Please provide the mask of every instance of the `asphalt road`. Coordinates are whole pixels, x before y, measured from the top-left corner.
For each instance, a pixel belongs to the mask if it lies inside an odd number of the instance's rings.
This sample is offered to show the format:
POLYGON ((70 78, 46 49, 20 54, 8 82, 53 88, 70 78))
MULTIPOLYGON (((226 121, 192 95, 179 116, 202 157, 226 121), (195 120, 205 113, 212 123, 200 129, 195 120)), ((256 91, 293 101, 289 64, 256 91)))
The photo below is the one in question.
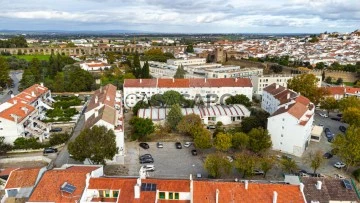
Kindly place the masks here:
MULTIPOLYGON (((55 165, 55 167, 60 167, 65 164, 83 164, 83 163, 72 159, 71 157, 70 159, 70 155, 68 151, 68 145, 66 144, 62 150, 59 153, 54 163, 55 165)), ((85 119, 83 114, 75 127, 71 138, 70 138, 69 142, 75 140, 77 136, 78 136, 83 129, 85 123, 85 119)))
POLYGON ((11 95, 6 93, 8 93, 11 89, 13 91, 13 95, 17 95, 19 93, 18 88, 20 83, 19 83, 22 78, 23 71, 10 71, 10 76, 12 79, 14 83, 14 87, 13 88, 9 88, 4 90, 2 95, 0 95, 0 103, 4 103, 5 102, 11 98, 11 95))

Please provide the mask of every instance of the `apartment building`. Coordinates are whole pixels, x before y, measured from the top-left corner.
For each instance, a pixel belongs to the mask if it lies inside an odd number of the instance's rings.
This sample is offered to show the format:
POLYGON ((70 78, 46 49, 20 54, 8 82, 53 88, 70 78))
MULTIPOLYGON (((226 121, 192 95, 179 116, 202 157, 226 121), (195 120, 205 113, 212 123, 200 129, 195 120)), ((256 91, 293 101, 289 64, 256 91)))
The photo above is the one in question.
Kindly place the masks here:
POLYGON ((274 83, 263 90, 262 101, 262 108, 271 114, 268 119, 267 128, 271 136, 272 144, 272 148, 275 150, 301 157, 306 148, 307 148, 311 138, 311 133, 313 125, 315 108, 314 104, 310 102, 310 100, 305 97, 274 83))
POLYGON ((116 138, 116 143, 119 150, 115 156, 112 161, 119 163, 123 163, 124 161, 125 150, 124 139, 124 127, 122 103, 121 93, 113 84, 108 84, 95 91, 94 94, 88 104, 85 114, 85 127, 90 128, 95 125, 98 126, 104 126, 108 129, 114 131, 116 138))
MULTIPOLYGON (((288 80, 292 79, 294 77, 298 75, 255 75, 251 77, 252 83, 254 88, 253 89, 253 94, 254 94, 258 96, 262 95, 263 89, 271 84, 275 83, 282 86, 286 88, 288 80)), ((321 87, 321 83, 322 79, 321 76, 316 76, 317 79, 318 77, 318 82, 317 86, 320 87, 321 87)))
POLYGON ((185 66, 192 65, 198 65, 205 64, 206 62, 206 58, 191 58, 187 59, 168 59, 167 62, 168 65, 180 66, 181 65, 185 66))
POLYGON ((106 63, 107 62, 99 61, 90 61, 86 62, 80 63, 80 67, 84 70, 89 71, 100 71, 108 69, 112 68, 110 67, 112 66, 106 63))
POLYGON ((45 118, 45 114, 47 109, 52 109, 50 106, 53 101, 54 101, 51 96, 51 91, 47 88, 42 84, 35 84, 16 95, 17 96, 11 95, 11 99, 4 103, 0 104, 0 136, 5 138, 5 142, 11 144, 19 137, 33 137, 38 138, 41 142, 47 136, 51 128, 50 124, 45 123, 40 121, 45 118))
POLYGON ((154 94, 163 94, 167 91, 173 90, 178 92, 188 99, 195 100, 201 100, 207 103, 215 105, 216 104, 225 104, 225 99, 232 95, 240 94, 244 94, 252 101, 252 84, 250 78, 232 78, 210 79, 203 79, 191 78, 189 79, 125 79, 123 87, 124 87, 124 104, 125 108, 132 108, 138 101, 150 99, 154 94))
POLYGON ((259 76, 263 75, 263 69, 255 68, 240 68, 240 66, 221 66, 223 67, 213 68, 207 68, 203 70, 203 74, 204 73, 206 78, 241 78, 255 76, 259 76))

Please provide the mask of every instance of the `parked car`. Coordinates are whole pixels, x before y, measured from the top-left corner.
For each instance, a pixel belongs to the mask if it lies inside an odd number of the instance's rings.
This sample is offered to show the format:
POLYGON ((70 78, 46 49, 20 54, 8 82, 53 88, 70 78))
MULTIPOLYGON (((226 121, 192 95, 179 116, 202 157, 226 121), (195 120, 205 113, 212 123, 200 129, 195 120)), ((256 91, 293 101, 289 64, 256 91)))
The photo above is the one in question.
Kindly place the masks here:
POLYGON ((325 159, 329 159, 333 157, 333 156, 330 152, 326 152, 323 156, 325 159))
POLYGON ((335 178, 338 179, 345 179, 346 177, 340 174, 335 174, 335 178))
POLYGON ((226 159, 231 163, 235 160, 230 156, 226 156, 226 159))
POLYGON ((195 156, 197 155, 197 151, 198 150, 194 149, 192 150, 191 151, 192 155, 195 156))
POLYGON ((143 154, 145 155, 141 155, 139 158, 139 160, 148 158, 152 158, 152 155, 150 154, 143 154))
POLYGON ((345 167, 347 165, 341 162, 336 162, 334 165, 334 167, 340 169, 345 167))
POLYGON ((309 173, 305 170, 301 169, 297 172, 300 173, 304 173, 308 174, 309 173))
POLYGON ((145 158, 143 159, 142 159, 138 162, 140 162, 140 164, 150 163, 154 163, 154 159, 152 158, 145 158))
POLYGON ((140 143, 139 146, 144 149, 149 149, 149 145, 146 143, 140 143))
POLYGON ((336 117, 332 117, 331 119, 337 121, 341 121, 341 118, 336 117))
POLYGON ((180 142, 176 142, 175 145, 177 149, 182 149, 182 146, 180 142))
POLYGON ((344 133, 346 132, 346 127, 344 126, 339 126, 339 130, 344 133))
POLYGON ((319 177, 321 178, 326 177, 322 174, 318 173, 309 173, 307 174, 311 177, 319 177))
POLYGON ((62 130, 62 128, 56 127, 58 128, 53 128, 49 131, 52 132, 61 132, 62 130))
POLYGON ((307 173, 297 173, 299 174, 295 174, 301 177, 309 177, 311 176, 307 173))
POLYGON ((145 166, 140 167, 146 171, 155 171, 155 169, 154 165, 143 165, 145 166))
POLYGON ((326 118, 328 118, 328 115, 325 113, 319 113, 320 116, 326 118))
POLYGON ((59 151, 55 148, 49 147, 50 148, 45 148, 43 151, 44 156, 46 154, 56 153, 59 151))
POLYGON ((207 129, 216 129, 216 126, 214 125, 209 125, 208 124, 207 129))
POLYGON ((257 175, 264 175, 264 171, 256 169, 255 168, 252 172, 252 174, 257 175))
POLYGON ((332 141, 333 143, 334 137, 330 137, 326 139, 328 140, 327 141, 331 143, 332 141))
POLYGON ((163 148, 163 143, 162 142, 158 142, 157 144, 157 148, 163 148))
POLYGON ((189 147, 193 144, 190 142, 185 142, 184 147, 188 148, 189 147))

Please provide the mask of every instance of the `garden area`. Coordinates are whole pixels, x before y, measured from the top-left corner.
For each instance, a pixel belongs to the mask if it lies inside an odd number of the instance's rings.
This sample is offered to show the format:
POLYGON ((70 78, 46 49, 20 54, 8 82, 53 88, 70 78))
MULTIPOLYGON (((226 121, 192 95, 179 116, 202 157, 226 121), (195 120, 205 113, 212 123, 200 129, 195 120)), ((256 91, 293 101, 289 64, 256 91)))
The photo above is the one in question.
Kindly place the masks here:
POLYGON ((71 121, 73 116, 74 116, 79 113, 75 108, 70 108, 73 106, 77 106, 81 105, 82 101, 77 97, 76 96, 73 96, 69 97, 57 97, 53 98, 57 101, 53 104, 53 109, 47 110, 46 115, 47 118, 43 121, 46 122, 65 121, 71 121))

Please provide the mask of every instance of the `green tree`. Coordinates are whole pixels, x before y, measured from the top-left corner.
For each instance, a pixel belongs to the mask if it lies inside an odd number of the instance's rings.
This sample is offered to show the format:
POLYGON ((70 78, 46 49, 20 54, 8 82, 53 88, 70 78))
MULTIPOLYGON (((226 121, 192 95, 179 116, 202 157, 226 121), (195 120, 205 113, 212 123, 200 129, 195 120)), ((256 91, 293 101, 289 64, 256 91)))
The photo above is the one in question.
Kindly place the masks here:
POLYGON ((152 133, 155 131, 155 128, 153 123, 151 119, 145 118, 147 119, 140 118, 135 116, 129 122, 132 127, 132 139, 135 140, 140 139, 138 138, 143 138, 152 133))
POLYGON ((194 140, 194 145, 197 147, 195 148, 203 149, 207 149, 212 147, 212 137, 211 132, 201 127, 202 128, 196 128, 198 129, 194 130, 194 136, 193 134, 194 140))
POLYGON ((62 72, 58 72, 55 77, 54 80, 53 87, 53 91, 56 92, 64 92, 65 90, 65 82, 64 73, 62 72))
POLYGON ((351 107, 358 108, 360 109, 360 100, 356 97, 352 96, 350 97, 346 97, 340 100, 339 103, 339 110, 342 111, 342 112, 351 107))
POLYGON ((329 84, 333 83, 332 82, 332 77, 329 76, 325 78, 325 82, 329 84))
POLYGON ((243 150, 247 148, 249 142, 249 138, 247 134, 242 132, 236 132, 238 133, 234 133, 232 137, 232 147, 234 148, 243 150))
POLYGON ((143 101, 138 101, 135 105, 132 110, 133 110, 133 115, 137 116, 136 115, 138 114, 138 110, 143 108, 145 109, 149 107, 149 104, 147 102, 143 101))
POLYGON ((322 70, 323 69, 325 68, 325 64, 323 62, 320 62, 316 63, 316 64, 315 68, 318 69, 322 70))
POLYGON ((0 137, 0 154, 2 154, 6 153, 6 152, 11 150, 12 148, 12 146, 10 144, 6 143, 5 142, 5 137, 0 137))
POLYGON ((269 149, 272 145, 271 138, 267 130, 266 130, 262 128, 254 128, 256 129, 252 129, 248 134, 249 138, 249 149, 256 153, 263 152, 269 149))
POLYGON ((146 78, 144 79, 148 78, 151 78, 149 67, 148 61, 147 60, 144 64, 141 73, 142 71, 141 75, 141 78, 146 78))
POLYGON ((167 91, 163 94, 163 98, 166 106, 171 106, 175 104, 180 104, 183 98, 183 97, 179 92, 172 90, 168 91, 167 91))
POLYGON ((357 126, 350 126, 346 131, 345 135, 340 134, 336 136, 334 141, 332 145, 334 146, 332 147, 338 149, 337 155, 341 158, 348 167, 351 166, 356 166, 360 164, 360 141, 359 143, 360 137, 360 128, 357 126))
POLYGON ((330 97, 326 97, 325 99, 320 102, 320 104, 321 108, 327 110, 328 115, 329 113, 329 112, 334 110, 338 108, 338 102, 334 99, 336 98, 330 97))
POLYGON ((179 123, 183 117, 180 106, 177 104, 173 104, 171 107, 166 119, 166 121, 167 125, 171 127, 172 130, 176 130, 176 127, 179 123))
POLYGON ((69 143, 68 147, 69 153, 73 155, 73 159, 80 161, 87 159, 91 160, 93 163, 105 165, 105 159, 111 160, 115 155, 118 151, 118 149, 116 146, 116 137, 113 130, 107 130, 105 126, 93 126, 91 129, 87 128, 81 132, 79 136, 73 141, 69 143))
POLYGON ((297 164, 296 163, 293 159, 287 158, 282 158, 280 161, 282 169, 286 172, 289 173, 294 173, 298 168, 297 164))
POLYGON ((141 73, 142 73, 140 61, 139 54, 136 52, 133 59, 132 70, 133 75, 137 78, 141 78, 141 73))
POLYGON ((35 77, 31 71, 30 69, 25 69, 23 73, 22 79, 20 81, 19 90, 22 90, 27 88, 28 87, 29 87, 37 82, 35 79, 35 77))
POLYGON ((234 164, 235 168, 240 172, 238 173, 243 173, 243 178, 247 177, 252 176, 253 173, 252 173, 254 169, 255 169, 259 162, 259 157, 257 156, 253 153, 249 151, 244 151, 240 153, 235 154, 235 159, 234 164))
POLYGON ((165 102, 162 94, 155 94, 152 96, 151 97, 149 101, 149 104, 152 106, 159 107, 163 107, 165 104, 165 102))
POLYGON ((212 177, 217 178, 221 177, 222 175, 229 174, 231 170, 232 167, 230 162, 225 158, 224 159, 224 155, 217 153, 215 154, 209 154, 205 160, 204 165, 204 167, 207 171, 212 177))
POLYGON ((191 44, 189 44, 186 49, 186 52, 189 53, 193 53, 194 51, 193 45, 191 44))
POLYGON ((317 105, 324 97, 324 96, 329 94, 329 92, 325 90, 327 89, 317 87, 318 79, 315 75, 311 74, 302 74, 300 75, 295 77, 289 80, 288 81, 288 88, 300 93, 304 96, 306 97, 315 104, 317 105))
POLYGON ((360 126, 360 108, 353 107, 349 107, 343 111, 343 115, 342 120, 350 125, 360 126))
POLYGON ((0 87, 1 87, 5 88, 8 83, 10 79, 9 72, 10 74, 9 67, 7 60, 3 57, 0 56, 0 68, 1 66, 0 71, 0 87))
POLYGON ((317 169, 324 163, 323 152, 319 150, 315 151, 317 152, 311 152, 309 153, 307 158, 306 160, 310 165, 310 167, 314 170, 313 173, 316 173, 317 169))
POLYGON ((336 82, 337 85, 339 85, 343 84, 343 79, 342 78, 338 78, 336 82))
POLYGON ((270 70, 271 70, 275 73, 281 73, 283 69, 284 68, 280 65, 272 65, 270 66, 270 70))
POLYGON ((251 106, 251 102, 249 98, 246 96, 242 94, 237 94, 233 96, 231 96, 225 100, 226 104, 230 105, 233 104, 241 104, 247 107, 250 107, 251 106))
POLYGON ((201 118, 197 115, 192 113, 193 114, 190 114, 183 116, 180 122, 178 123, 177 128, 178 132, 183 133, 189 136, 194 136, 194 132, 199 128, 202 128, 202 122, 201 118))
POLYGON ((221 132, 217 134, 214 141, 214 145, 217 150, 223 151, 227 151, 232 145, 232 139, 230 134, 222 133, 221 132))
POLYGON ((271 170, 275 163, 275 159, 271 156, 265 156, 260 159, 260 168, 264 173, 264 178, 265 178, 267 173, 268 173, 269 170, 271 170))
POLYGON ((185 78, 186 71, 184 69, 182 65, 180 65, 177 69, 175 74, 174 77, 174 78, 181 79, 185 78))

